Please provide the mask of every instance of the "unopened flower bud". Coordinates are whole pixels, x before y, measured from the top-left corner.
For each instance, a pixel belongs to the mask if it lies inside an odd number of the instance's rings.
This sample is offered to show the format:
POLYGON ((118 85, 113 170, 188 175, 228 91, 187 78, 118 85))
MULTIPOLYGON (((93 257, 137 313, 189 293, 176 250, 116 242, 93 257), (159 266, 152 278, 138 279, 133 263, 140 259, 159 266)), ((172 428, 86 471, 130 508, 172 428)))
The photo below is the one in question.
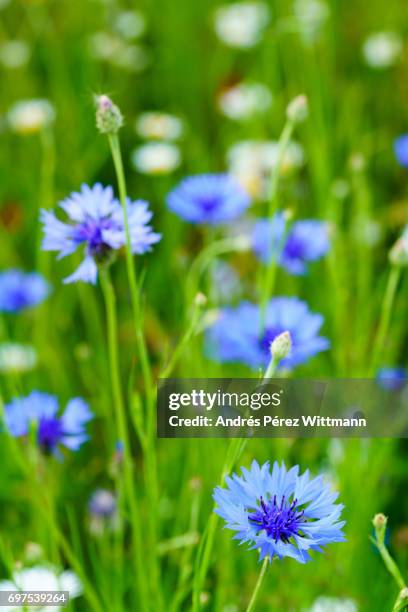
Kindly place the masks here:
POLYGON ((402 236, 398 239, 391 249, 389 253, 389 259, 392 265, 397 266, 403 267, 408 265, 408 231, 406 230, 402 236))
POLYGON ((350 160, 350 167, 352 171, 356 173, 359 173, 363 172, 366 166, 366 159, 362 153, 360 152, 356 152, 351 155, 350 160))
POLYGON ((96 124, 99 131, 103 134, 115 134, 123 126, 123 117, 119 109, 107 95, 96 96, 96 124))
POLYGON ((376 533, 377 540, 381 543, 385 542, 384 541, 386 528, 388 519, 387 518, 384 514, 380 513, 379 513, 374 516, 373 521, 372 520, 376 533))
POLYGON ((286 113, 289 120, 297 123, 301 123, 307 119, 308 115, 308 101, 306 95, 299 95, 290 102, 287 107, 286 113))
POLYGON ((291 350, 292 346, 292 340, 291 335, 289 331, 285 331, 277 336, 272 342, 270 348, 271 354, 274 360, 280 361, 286 358, 289 354, 291 350))
POLYGON ((195 297, 194 300, 194 304, 199 307, 201 307, 205 306, 207 302, 207 298, 202 292, 198 292, 195 297))

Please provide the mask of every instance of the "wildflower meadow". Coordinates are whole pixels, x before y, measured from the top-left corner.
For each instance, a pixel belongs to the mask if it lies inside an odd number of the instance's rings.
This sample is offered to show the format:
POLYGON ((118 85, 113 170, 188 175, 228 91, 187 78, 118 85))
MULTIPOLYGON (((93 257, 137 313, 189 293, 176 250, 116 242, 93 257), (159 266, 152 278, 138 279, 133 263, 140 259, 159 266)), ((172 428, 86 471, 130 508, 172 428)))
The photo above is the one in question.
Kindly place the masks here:
POLYGON ((346 389, 356 380, 371 382, 373 396, 391 392, 408 411, 408 12, 405 0, 193 0, 82 0, 0 0, 0 263, 0 610, 69 610, 81 612, 401 612, 408 609, 408 428, 390 434, 388 409, 381 410, 381 436, 353 435, 274 436, 159 437, 157 389, 167 379, 252 379, 257 383, 343 380, 346 389))

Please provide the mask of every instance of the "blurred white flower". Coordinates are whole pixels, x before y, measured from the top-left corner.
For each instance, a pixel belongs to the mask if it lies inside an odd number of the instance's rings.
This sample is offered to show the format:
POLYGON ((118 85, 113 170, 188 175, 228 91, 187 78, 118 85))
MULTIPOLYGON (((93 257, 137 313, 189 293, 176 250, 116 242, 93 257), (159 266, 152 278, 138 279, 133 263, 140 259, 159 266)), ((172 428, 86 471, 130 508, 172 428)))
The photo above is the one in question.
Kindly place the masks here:
POLYGON ((395 64, 401 55, 403 46, 402 40, 398 34, 390 31, 391 32, 380 32, 371 34, 365 41, 363 45, 363 55, 366 62, 370 67, 378 69, 387 68, 395 64))
POLYGON ((143 113, 137 118, 135 126, 136 131, 142 138, 156 140, 176 140, 182 135, 183 127, 182 121, 177 117, 167 113, 159 112, 153 111, 155 112, 147 112, 143 113))
POLYGON ((327 4, 324 0, 295 0, 294 5, 294 12, 298 27, 303 39, 307 43, 313 43, 318 37, 330 14, 329 6, 327 4))
POLYGON ((161 175, 168 174, 174 171, 180 165, 181 159, 180 149, 175 145, 171 143, 161 142, 150 142, 137 147, 133 152, 131 158, 132 163, 135 169, 144 174, 161 175))
POLYGON ((3 9, 4 8, 9 4, 11 0, 0 0, 0 9, 3 9))
POLYGON ((339 598, 329 597, 325 596, 321 596, 313 603, 312 607, 309 608, 308 612, 358 612, 358 608, 356 603, 353 599, 339 598))
POLYGON ((28 346, 15 343, 8 342, 0 344, 0 372, 5 373, 23 373, 31 370, 37 365, 37 355, 35 350, 32 346, 28 346))
MULTIPOLYGON (((241 184, 248 192, 253 197, 257 199, 266 199, 268 195, 271 171, 276 165, 278 158, 278 142, 274 141, 242 141, 233 145, 227 152, 227 162, 229 171, 241 184)), ((285 175, 302 166, 304 162, 304 153, 302 147, 298 143, 291 141, 288 146, 281 165, 281 174, 285 175)))
POLYGON ((121 11, 114 22, 114 28, 119 35, 128 40, 136 39, 144 33, 146 28, 146 23, 144 15, 140 12, 135 10, 121 11))
POLYGON ((14 69, 24 66, 30 60, 31 51, 28 43, 22 40, 13 39, 3 42, 0 46, 0 62, 5 68, 14 69))
POLYGON ((22 100, 15 103, 8 112, 7 117, 8 123, 11 129, 16 132, 22 134, 29 134, 41 131, 45 127, 53 122, 55 118, 55 110, 52 104, 47 99, 32 99, 30 100, 22 100))
POLYGON ((272 95, 269 89, 266 85, 259 83, 240 83, 229 88, 221 94, 218 101, 219 107, 222 113, 229 118, 235 120, 244 120, 253 116, 258 113, 262 113, 268 110, 272 102, 272 95))
POLYGON ((215 30, 217 35, 222 42, 229 46, 239 48, 250 48, 257 44, 260 40, 263 32, 269 22, 270 16, 270 12, 268 6, 265 2, 240 2, 222 6, 217 9, 215 15, 215 30))
POLYGON ((114 36, 106 32, 101 31, 92 35, 89 40, 89 48, 91 56, 96 59, 110 63, 112 65, 130 72, 139 72, 145 69, 149 63, 149 56, 145 48, 140 45, 133 44, 129 44, 121 39, 120 37, 114 36))
MULTIPOLYGON (((15 592, 22 591, 69 591, 70 599, 78 597, 82 592, 82 586, 80 581, 76 574, 72 571, 68 570, 60 572, 54 566, 42 566, 38 565, 30 568, 26 568, 14 571, 11 580, 5 580, 0 582, 0 591, 11 591, 15 592)), ((49 606, 40 606, 35 608, 39 612, 46 612, 51 609, 49 606)), ((15 612, 15 606, 7 606, 2 608, 5 612, 15 612)), ((64 607, 57 605, 51 607, 56 612, 61 611, 64 607)))

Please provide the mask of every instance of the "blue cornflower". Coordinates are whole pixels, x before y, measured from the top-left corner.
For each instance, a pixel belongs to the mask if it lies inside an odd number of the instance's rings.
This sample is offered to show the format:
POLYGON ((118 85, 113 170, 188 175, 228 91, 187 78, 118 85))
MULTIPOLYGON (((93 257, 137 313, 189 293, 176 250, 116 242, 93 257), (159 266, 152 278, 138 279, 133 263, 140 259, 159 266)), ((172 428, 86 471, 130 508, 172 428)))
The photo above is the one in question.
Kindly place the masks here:
POLYGON ((396 158, 399 164, 403 167, 408 167, 408 134, 404 134, 394 140, 394 150, 396 158))
POLYGON ((322 475, 311 480, 309 469, 299 477, 299 465, 287 470, 284 464, 280 465, 275 462, 271 473, 268 461, 261 466, 253 460, 250 470, 241 467, 242 477, 235 474, 226 478, 227 488, 215 487, 213 496, 217 506, 215 512, 226 521, 226 527, 237 532, 233 538, 250 545, 250 549, 260 549, 260 560, 267 556, 272 560, 275 556, 279 558, 291 557, 303 564, 311 560, 309 552, 315 550, 322 552, 322 547, 330 543, 346 541, 342 529, 345 523, 339 520, 344 505, 334 503, 339 494, 331 491, 329 485, 324 483, 322 475))
POLYGON ((330 245, 328 235, 328 225, 324 222, 313 220, 303 220, 295 222, 286 233, 286 221, 283 213, 277 213, 272 220, 262 219, 255 223, 252 237, 254 250, 259 259, 265 263, 269 263, 272 258, 278 256, 280 265, 290 273, 296 275, 303 275, 307 270, 307 263, 318 260, 328 252, 330 245))
POLYGON ((27 396, 13 399, 4 409, 4 418, 6 426, 10 434, 15 437, 26 436, 33 427, 36 432, 38 444, 47 452, 55 452, 60 445, 75 451, 88 439, 85 428, 86 423, 94 418, 86 402, 81 398, 74 398, 69 401, 63 413, 59 415, 59 403, 57 397, 44 392, 34 391, 27 396))
POLYGON ((276 297, 269 301, 266 307, 263 327, 260 307, 249 302, 243 302, 235 308, 225 308, 220 311, 220 316, 207 332, 207 344, 210 357, 219 362, 238 362, 246 364, 252 368, 266 367, 271 359, 270 346, 273 340, 281 333, 289 331, 292 341, 292 348, 287 358, 283 359, 279 364, 283 367, 290 368, 305 362, 316 354, 329 348, 330 343, 327 339, 317 335, 323 322, 322 315, 310 312, 306 303, 295 297, 276 297))
POLYGON ((167 202, 169 208, 178 215, 189 222, 198 224, 204 223, 215 225, 231 221, 243 213, 248 207, 250 203, 249 196, 234 178, 226 174, 203 174, 186 178, 168 195, 167 202))
POLYGON ((98 517, 103 518, 109 518, 113 516, 116 512, 117 508, 117 501, 115 495, 111 491, 104 489, 96 489, 93 493, 89 501, 88 507, 91 514, 98 517))
POLYGON ((0 273, 0 312, 16 312, 39 304, 44 301, 49 294, 51 289, 49 285, 42 275, 34 272, 30 273, 26 273, 17 269, 10 269, 0 273))
POLYGON ((406 369, 402 367, 383 367, 378 370, 376 377, 379 386, 386 390, 397 391, 403 388, 407 384, 408 380, 408 373, 406 369))
MULTIPOLYGON (((82 244, 85 248, 85 258, 76 271, 63 282, 67 283, 81 281, 95 284, 97 279, 98 264, 108 261, 114 251, 119 249, 126 244, 123 209, 118 201, 114 197, 112 187, 104 187, 100 184, 96 184, 92 187, 83 184, 80 192, 75 192, 59 204, 68 216, 71 223, 59 221, 53 212, 42 210, 41 217, 44 227, 44 238, 42 248, 47 251, 59 251, 59 259, 71 254, 82 244)), ((152 245, 158 242, 162 236, 153 232, 148 223, 152 216, 147 202, 140 200, 133 202, 128 199, 128 215, 132 252, 136 254, 142 254, 150 250, 152 245)))

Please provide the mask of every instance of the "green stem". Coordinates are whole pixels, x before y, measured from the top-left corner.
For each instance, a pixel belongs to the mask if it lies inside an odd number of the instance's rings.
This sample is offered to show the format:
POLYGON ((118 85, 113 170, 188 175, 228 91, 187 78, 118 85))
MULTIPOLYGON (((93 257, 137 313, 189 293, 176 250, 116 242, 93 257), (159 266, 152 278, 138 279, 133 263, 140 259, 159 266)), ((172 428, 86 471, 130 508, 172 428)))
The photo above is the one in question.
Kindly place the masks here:
POLYGON ((264 381, 273 378, 276 373, 278 367, 280 362, 280 360, 272 357, 267 368, 263 379, 264 381))
MULTIPOLYGON (((200 594, 203 587, 210 563, 210 559, 213 548, 218 520, 219 516, 212 512, 210 516, 197 554, 195 566, 195 572, 193 586, 193 612, 198 612, 200 609, 200 594)), ((219 482, 220 486, 224 484, 225 476, 230 473, 245 447, 247 440, 243 440, 239 438, 235 438, 230 441, 219 482)))
POLYGON ((258 579, 253 592, 249 603, 246 609, 246 612, 251 612, 254 610, 255 606, 259 593, 269 562, 269 558, 270 557, 266 556, 263 561, 258 579))
POLYGON ((245 241, 245 237, 239 237, 232 238, 227 238, 209 243, 198 255, 191 265, 186 281, 186 291, 188 303, 191 303, 199 289, 199 282, 201 277, 210 265, 213 260, 218 256, 232 252, 241 251, 246 248, 245 241))
POLYGON ((112 391, 119 439, 128 447, 128 435, 126 421, 125 410, 122 393, 120 377, 120 371, 118 351, 118 337, 116 307, 116 299, 108 268, 106 268, 100 271, 100 279, 102 292, 104 297, 107 320, 107 331, 110 371, 112 391))
POLYGON ((124 220, 126 243, 126 260, 128 280, 135 327, 136 338, 145 385, 145 389, 148 396, 150 396, 153 383, 151 370, 145 341, 143 329, 139 294, 136 277, 136 272, 132 250, 131 239, 128 216, 127 191, 119 139, 116 133, 108 136, 112 156, 118 183, 119 195, 124 214, 124 220))
POLYGON ((188 327, 178 344, 175 348, 167 366, 163 370, 160 375, 160 378, 167 378, 170 376, 178 362, 182 356, 184 351, 190 340, 196 332, 200 320, 201 306, 196 302, 195 302, 188 327))
POLYGON ((124 470, 125 488, 128 502, 136 552, 135 561, 135 568, 141 599, 146 602, 147 595, 146 584, 140 570, 144 562, 141 549, 141 536, 139 515, 133 483, 132 461, 125 409, 121 387, 118 351, 118 338, 115 293, 111 282, 109 270, 105 268, 100 271, 100 281, 106 307, 108 346, 112 392, 118 435, 123 444, 124 458, 124 470))
MULTIPOLYGON (((280 175, 282 163, 295 126, 293 121, 287 119, 278 143, 278 152, 276 164, 272 171, 271 177, 270 190, 267 214, 269 220, 272 220, 278 208, 278 192, 280 175)), ((262 280, 261 293, 261 313, 262 327, 266 310, 266 304, 272 294, 279 254, 278 252, 268 263, 265 267, 262 280)))
POLYGON ((268 217, 272 218, 277 210, 278 204, 278 189, 282 163, 289 143, 292 136, 295 124, 291 119, 287 119, 278 142, 278 151, 276 163, 271 175, 270 191, 269 195, 268 212, 268 217))
POLYGON ((378 550, 387 569, 394 579, 399 588, 402 589, 406 587, 405 582, 399 569, 397 564, 391 556, 385 544, 377 539, 373 539, 373 541, 378 550))
MULTIPOLYGON (((123 210, 126 241, 126 258, 127 272, 135 330, 136 340, 145 388, 147 411, 147 443, 143 450, 145 455, 147 486, 150 508, 148 524, 151 540, 151 545, 154 552, 152 563, 151 576, 155 597, 160 598, 160 563, 157 550, 157 512, 159 496, 155 442, 155 409, 153 379, 144 333, 142 315, 140 304, 140 298, 132 249, 128 215, 127 191, 119 138, 117 134, 109 134, 108 138, 118 183, 119 197, 123 210)), ((158 598, 157 607, 162 608, 158 598)))
POLYGON ((392 610, 392 612, 402 612, 407 610, 408 606, 408 590, 405 586, 399 593, 392 610))
POLYGON ((389 327, 390 322, 397 289, 401 273, 401 268, 397 266, 392 266, 390 271, 384 296, 381 308, 380 321, 374 344, 373 354, 371 365, 371 374, 374 375, 379 364, 379 359, 384 347, 389 327))

